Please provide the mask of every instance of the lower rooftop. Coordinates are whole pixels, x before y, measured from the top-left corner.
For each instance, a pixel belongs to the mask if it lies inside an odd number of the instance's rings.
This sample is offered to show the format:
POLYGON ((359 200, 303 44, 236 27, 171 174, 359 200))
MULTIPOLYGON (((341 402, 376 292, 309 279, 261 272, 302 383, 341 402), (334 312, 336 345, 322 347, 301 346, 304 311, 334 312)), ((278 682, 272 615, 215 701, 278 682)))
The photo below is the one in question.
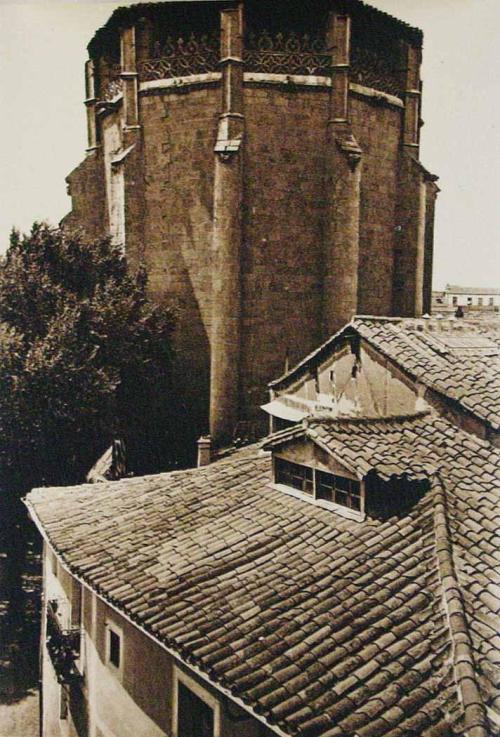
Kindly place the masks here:
MULTIPOLYGON (((259 446, 245 447, 204 468, 72 488, 34 490, 26 504, 43 535, 71 573, 188 665, 193 664, 216 686, 230 692, 236 700, 283 734, 319 737, 472 734, 485 737, 498 731, 496 686, 500 674, 494 622, 500 613, 500 591, 494 582, 498 553, 500 451, 432 414, 376 422, 327 423, 315 428, 349 447, 353 460, 370 467, 374 475, 385 459, 377 459, 373 437, 387 432, 395 455, 399 442, 426 460, 427 490, 409 506, 395 504, 382 514, 367 516, 364 521, 349 520, 278 491, 271 484, 271 456, 259 446)), ((386 471, 393 482, 411 468, 412 459, 403 454, 395 472, 386 471)))

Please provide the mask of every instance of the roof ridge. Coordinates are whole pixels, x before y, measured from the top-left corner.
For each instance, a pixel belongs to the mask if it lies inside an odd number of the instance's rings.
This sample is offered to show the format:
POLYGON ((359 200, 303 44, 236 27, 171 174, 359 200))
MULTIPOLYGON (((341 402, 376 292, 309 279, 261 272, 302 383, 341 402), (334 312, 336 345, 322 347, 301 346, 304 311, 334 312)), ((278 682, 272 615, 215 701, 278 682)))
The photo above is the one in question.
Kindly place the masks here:
POLYGON ((472 645, 460 586, 453 558, 453 544, 449 527, 446 488, 438 473, 436 477, 438 481, 433 487, 434 534, 438 573, 443 590, 444 605, 452 646, 452 657, 454 677, 460 701, 463 705, 465 728, 464 733, 473 737, 489 737, 487 712, 478 686, 472 645))
POLYGON ((317 424, 350 424, 348 423, 379 424, 386 425, 398 422, 417 420, 427 416, 431 416, 432 412, 429 408, 411 413, 398 414, 382 416, 336 416, 328 412, 313 414, 307 416, 303 418, 302 423, 306 426, 317 424))

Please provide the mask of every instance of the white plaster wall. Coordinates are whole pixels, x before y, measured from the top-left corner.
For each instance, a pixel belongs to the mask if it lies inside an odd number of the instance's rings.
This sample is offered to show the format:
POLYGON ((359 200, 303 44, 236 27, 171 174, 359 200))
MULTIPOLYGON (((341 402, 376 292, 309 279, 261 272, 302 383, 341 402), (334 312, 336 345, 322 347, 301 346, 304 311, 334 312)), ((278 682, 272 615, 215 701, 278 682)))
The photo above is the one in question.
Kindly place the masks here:
MULTIPOLYGON (((161 730, 136 704, 124 688, 116 674, 100 659, 94 644, 88 634, 84 633, 84 639, 86 670, 86 681, 89 685, 88 699, 89 705, 89 737, 159 737, 166 737, 166 733, 161 730)), ((123 651, 124 664, 127 656, 125 640, 123 651)), ((167 693, 164 698, 169 698, 167 693)))
POLYGON ((423 408, 416 386, 412 386, 401 374, 373 350, 362 346, 360 350, 360 358, 356 366, 356 356, 345 345, 319 367, 317 383, 313 377, 300 380, 297 385, 286 390, 286 394, 302 400, 304 412, 329 411, 344 417, 382 417, 401 414, 410 414, 423 408))
POLYGON ((493 306, 500 306, 500 295, 493 295, 483 294, 479 295, 473 292, 466 294, 455 294, 452 292, 447 294, 447 306, 454 307, 460 306, 464 307, 469 306, 480 306, 484 307, 493 306), (456 297, 456 304, 453 304, 453 298, 456 297), (493 305, 490 305, 490 299, 493 299, 493 305), (482 299, 482 305, 478 302, 482 299))

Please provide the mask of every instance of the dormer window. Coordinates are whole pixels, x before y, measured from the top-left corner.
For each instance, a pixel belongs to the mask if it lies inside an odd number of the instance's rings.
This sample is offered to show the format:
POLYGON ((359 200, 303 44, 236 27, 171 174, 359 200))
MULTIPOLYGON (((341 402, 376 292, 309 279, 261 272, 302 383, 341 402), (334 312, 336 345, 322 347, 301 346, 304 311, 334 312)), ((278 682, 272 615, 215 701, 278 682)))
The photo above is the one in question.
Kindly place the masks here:
POLYGON ((316 492, 317 498, 326 500, 334 503, 357 511, 361 511, 361 486, 360 481, 317 470, 316 473, 316 492))
POLYGON ((306 500, 324 508, 329 509, 351 519, 362 519, 364 515, 364 485, 359 479, 349 475, 349 471, 345 469, 345 476, 338 472, 343 470, 339 463, 335 466, 336 473, 327 472, 323 463, 322 468, 293 461, 288 458, 274 454, 274 482, 280 490, 306 500))

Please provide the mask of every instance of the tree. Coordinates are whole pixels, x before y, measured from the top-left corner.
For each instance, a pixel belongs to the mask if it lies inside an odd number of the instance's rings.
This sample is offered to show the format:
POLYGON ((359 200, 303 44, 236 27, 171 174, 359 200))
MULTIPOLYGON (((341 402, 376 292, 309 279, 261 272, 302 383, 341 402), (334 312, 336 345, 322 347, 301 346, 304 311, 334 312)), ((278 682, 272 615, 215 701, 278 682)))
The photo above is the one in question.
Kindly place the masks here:
POLYGON ((141 269, 134 275, 129 272, 124 254, 106 239, 94 242, 47 225, 35 223, 29 235, 12 234, 9 248, 0 266, 0 484, 5 489, 25 490, 36 484, 66 484, 81 481, 96 459, 117 436, 124 439, 131 471, 136 473, 153 472, 181 463, 185 434, 179 425, 180 411, 171 380, 172 352, 171 346, 175 317, 171 308, 155 305, 148 299, 146 274, 141 269))

